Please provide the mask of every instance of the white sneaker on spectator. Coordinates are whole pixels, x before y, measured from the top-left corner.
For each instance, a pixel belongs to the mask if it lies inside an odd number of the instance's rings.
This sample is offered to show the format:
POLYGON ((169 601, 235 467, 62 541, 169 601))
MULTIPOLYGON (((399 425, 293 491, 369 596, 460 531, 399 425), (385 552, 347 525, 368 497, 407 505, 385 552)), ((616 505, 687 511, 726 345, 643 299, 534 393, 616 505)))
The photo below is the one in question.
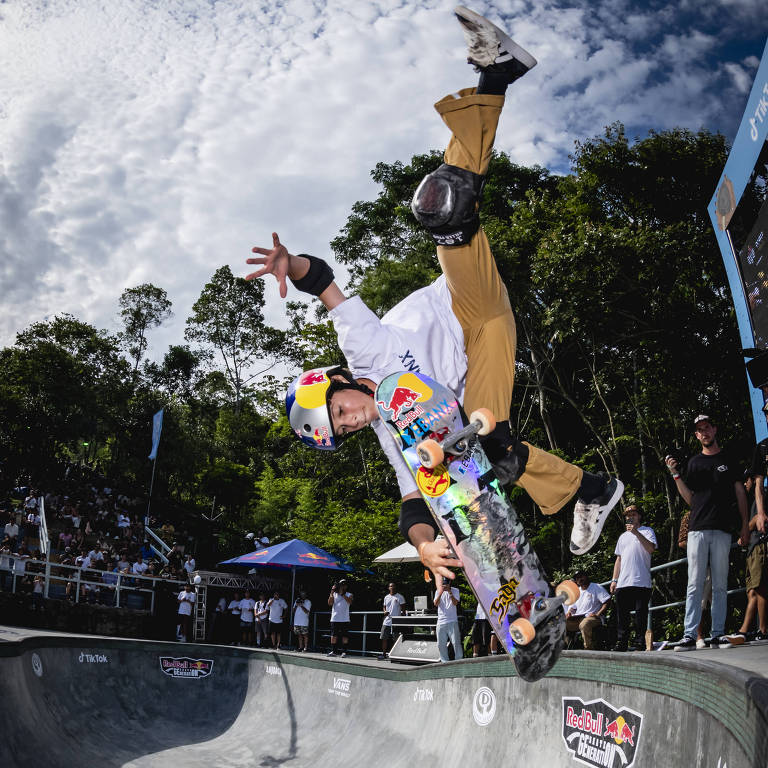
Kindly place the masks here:
POLYGON ((696 649, 700 650, 706 648, 706 643, 703 638, 698 638, 696 641, 696 649))

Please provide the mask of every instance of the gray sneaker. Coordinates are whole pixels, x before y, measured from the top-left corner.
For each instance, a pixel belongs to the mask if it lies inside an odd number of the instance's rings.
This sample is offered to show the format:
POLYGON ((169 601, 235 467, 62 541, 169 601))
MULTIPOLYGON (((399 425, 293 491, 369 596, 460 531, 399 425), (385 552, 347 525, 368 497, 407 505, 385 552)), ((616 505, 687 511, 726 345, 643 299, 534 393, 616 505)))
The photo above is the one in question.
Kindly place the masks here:
POLYGON ((609 513, 618 502, 624 492, 624 485, 620 480, 613 478, 607 482, 605 489, 601 495, 590 501, 577 500, 574 510, 574 524, 570 542, 570 549, 573 554, 580 555, 589 551, 597 542, 609 513))
POLYGON ((693 651, 697 650, 697 643, 694 638, 684 637, 683 639, 673 644, 673 648, 675 652, 682 652, 693 651))
POLYGON ((458 6, 453 10, 462 28, 468 48, 468 62, 474 65, 479 71, 488 70, 501 73, 509 72, 511 76, 510 82, 520 77, 537 64, 536 59, 510 38, 505 32, 477 13, 462 6, 458 6))

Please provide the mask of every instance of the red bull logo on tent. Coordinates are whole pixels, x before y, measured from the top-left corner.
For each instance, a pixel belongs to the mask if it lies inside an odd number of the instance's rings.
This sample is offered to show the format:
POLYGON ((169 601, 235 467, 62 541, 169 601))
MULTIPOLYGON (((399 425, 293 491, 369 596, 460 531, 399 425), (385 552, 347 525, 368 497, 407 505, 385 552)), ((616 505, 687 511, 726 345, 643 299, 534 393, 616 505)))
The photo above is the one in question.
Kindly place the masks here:
POLYGON ((602 699, 585 702, 579 698, 562 697, 563 712, 562 735, 567 750, 577 762, 591 766, 602 766, 606 768, 626 768, 634 764, 640 742, 643 715, 625 707, 617 708, 602 699))

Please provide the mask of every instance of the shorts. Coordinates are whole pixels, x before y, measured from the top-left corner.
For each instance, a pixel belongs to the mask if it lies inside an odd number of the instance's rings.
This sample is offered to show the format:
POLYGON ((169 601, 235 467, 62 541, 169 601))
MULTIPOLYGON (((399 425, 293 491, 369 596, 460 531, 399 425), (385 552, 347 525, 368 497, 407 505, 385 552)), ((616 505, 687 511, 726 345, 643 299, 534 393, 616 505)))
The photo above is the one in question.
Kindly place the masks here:
POLYGON ((475 619, 472 630, 472 645, 485 646, 489 644, 491 637, 491 627, 489 621, 486 619, 475 619))
POLYGON ((762 544, 755 547, 747 558, 746 565, 746 586, 747 590, 754 590, 760 587, 760 585, 766 583, 768 574, 767 570, 768 560, 766 556, 766 545, 762 544))
POLYGON ((276 623, 269 620, 269 634, 278 634, 282 633, 283 627, 283 622, 276 623))
POLYGON ((252 629, 254 625, 255 624, 251 621, 245 621, 241 619, 240 621, 240 625, 241 629, 247 629, 245 630, 252 629))
POLYGON ((382 625, 380 636, 380 639, 384 640, 385 639, 391 639, 394 635, 392 625, 382 625))
POLYGON ((294 625, 293 630, 296 635, 308 635, 308 625, 294 625))
POLYGON ((346 639, 349 637, 349 632, 350 622, 331 622, 331 637, 346 639))

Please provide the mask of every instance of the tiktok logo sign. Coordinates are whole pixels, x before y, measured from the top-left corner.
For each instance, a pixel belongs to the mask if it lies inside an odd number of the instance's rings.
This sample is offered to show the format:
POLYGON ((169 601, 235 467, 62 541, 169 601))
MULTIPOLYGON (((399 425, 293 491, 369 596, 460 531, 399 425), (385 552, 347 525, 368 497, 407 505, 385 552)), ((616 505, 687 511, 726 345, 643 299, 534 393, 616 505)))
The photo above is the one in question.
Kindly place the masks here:
POLYGON ((473 716, 475 721, 478 725, 483 727, 489 725, 495 717, 496 707, 496 699, 495 695, 491 689, 487 687, 481 687, 476 691, 473 701, 473 716))

